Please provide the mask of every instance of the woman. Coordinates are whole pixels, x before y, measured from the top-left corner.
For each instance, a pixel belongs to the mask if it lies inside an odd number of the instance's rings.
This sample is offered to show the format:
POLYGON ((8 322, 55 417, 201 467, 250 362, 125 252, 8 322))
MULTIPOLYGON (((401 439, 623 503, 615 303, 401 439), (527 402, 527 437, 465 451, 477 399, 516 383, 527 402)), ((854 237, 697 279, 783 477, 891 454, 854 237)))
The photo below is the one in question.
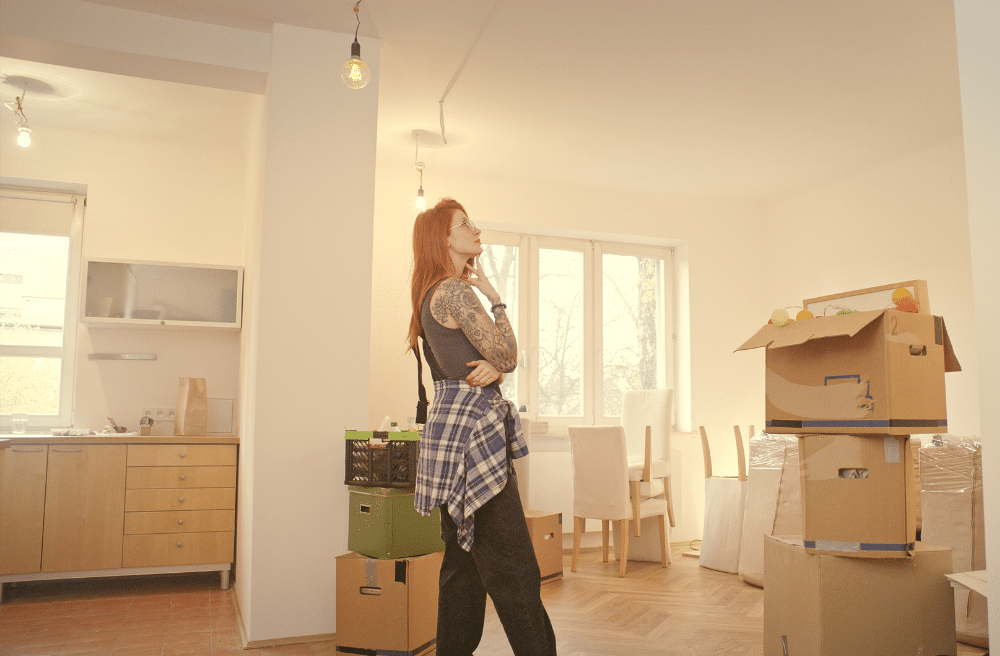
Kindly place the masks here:
POLYGON ((518 494, 512 460, 528 454, 516 409, 498 391, 504 374, 516 368, 517 344, 503 302, 476 262, 482 250, 478 231, 459 202, 446 198, 417 217, 414 229, 414 267, 411 292, 413 312, 409 335, 410 347, 415 347, 418 335, 424 337, 424 353, 431 369, 435 392, 422 435, 416 483, 415 508, 426 517, 436 507, 441 507, 441 527, 445 550, 439 584, 437 651, 438 656, 471 656, 482 638, 487 593, 491 598, 516 656, 556 654, 554 633, 540 598, 540 574, 518 494), (479 289, 490 302, 491 319, 472 288, 479 289))

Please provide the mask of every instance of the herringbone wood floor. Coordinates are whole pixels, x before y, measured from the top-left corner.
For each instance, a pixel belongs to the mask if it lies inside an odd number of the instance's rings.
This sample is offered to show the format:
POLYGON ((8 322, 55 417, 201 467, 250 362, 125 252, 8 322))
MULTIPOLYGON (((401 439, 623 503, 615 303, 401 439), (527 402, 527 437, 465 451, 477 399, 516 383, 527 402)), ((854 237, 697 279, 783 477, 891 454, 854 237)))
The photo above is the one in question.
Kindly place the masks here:
MULTIPOLYGON (((629 562, 626 578, 618 578, 618 561, 602 563, 600 551, 581 553, 578 572, 570 573, 570 554, 564 554, 564 579, 542 586, 542 597, 556 633, 559 656, 665 656, 761 656, 763 652, 763 590, 745 583, 738 576, 700 568, 696 558, 683 557, 675 550, 672 563, 665 569, 657 563, 629 562)), ((484 638, 475 656, 509 656, 511 651, 499 621, 490 608, 484 638)), ((957 656, 976 656, 985 654, 985 650, 958 643, 957 656)))

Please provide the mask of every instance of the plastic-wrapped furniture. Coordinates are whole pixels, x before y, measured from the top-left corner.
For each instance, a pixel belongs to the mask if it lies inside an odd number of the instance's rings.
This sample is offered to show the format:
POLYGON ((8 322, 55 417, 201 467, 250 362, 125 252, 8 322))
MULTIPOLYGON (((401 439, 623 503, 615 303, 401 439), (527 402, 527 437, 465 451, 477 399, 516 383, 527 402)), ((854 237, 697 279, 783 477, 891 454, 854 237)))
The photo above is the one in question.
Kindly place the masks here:
POLYGON ((734 574, 738 573, 745 501, 747 488, 746 466, 742 439, 738 425, 735 429, 739 471, 738 477, 714 476, 708 439, 705 429, 702 425, 699 429, 701 433, 705 466, 705 507, 702 543, 699 555, 699 566, 734 574))
MULTIPOLYGON (((929 444, 919 449, 921 492, 921 541, 952 548, 954 573, 986 569, 985 542, 985 528, 982 473, 981 444, 977 440, 949 435, 935 435, 929 444)), ((987 598, 964 587, 955 587, 956 634, 959 641, 988 649, 987 598)))
POLYGON ((747 488, 738 570, 739 576, 746 582, 759 587, 764 587, 764 553, 765 536, 798 536, 802 534, 801 506, 798 449, 798 438, 794 435, 776 434, 761 432, 750 437, 747 488))
POLYGON ((628 554, 629 526, 633 520, 638 522, 645 517, 658 516, 663 567, 667 564, 667 537, 666 522, 667 504, 664 498, 642 498, 636 506, 632 501, 625 433, 622 426, 570 426, 568 430, 573 471, 573 498, 574 532, 571 571, 577 571, 581 535, 584 531, 586 518, 602 520, 603 561, 608 563, 609 543, 609 526, 611 521, 620 520, 620 541, 619 576, 625 576, 628 554))

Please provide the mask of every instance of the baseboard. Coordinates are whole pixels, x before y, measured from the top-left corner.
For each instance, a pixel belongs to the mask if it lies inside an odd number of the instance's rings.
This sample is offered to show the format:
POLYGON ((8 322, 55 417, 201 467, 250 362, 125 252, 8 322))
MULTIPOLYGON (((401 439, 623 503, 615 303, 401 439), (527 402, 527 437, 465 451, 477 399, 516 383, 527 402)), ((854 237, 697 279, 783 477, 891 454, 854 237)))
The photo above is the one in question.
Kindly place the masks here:
POLYGON ((239 603, 236 586, 234 582, 231 598, 234 608, 238 630, 243 649, 245 650, 320 642, 336 642, 336 633, 280 638, 265 640, 249 640, 239 603))

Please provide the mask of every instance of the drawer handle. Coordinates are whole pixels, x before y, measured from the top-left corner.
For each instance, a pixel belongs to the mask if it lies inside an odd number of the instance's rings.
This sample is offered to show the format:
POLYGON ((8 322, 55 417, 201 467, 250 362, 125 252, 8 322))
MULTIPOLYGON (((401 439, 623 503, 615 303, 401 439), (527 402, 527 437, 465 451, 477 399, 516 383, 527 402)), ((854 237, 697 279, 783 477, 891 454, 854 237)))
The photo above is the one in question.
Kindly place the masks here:
POLYGON ((58 452, 82 452, 82 448, 69 449, 63 448, 53 448, 53 451, 58 452))
POLYGON ((182 452, 180 455, 181 458, 185 458, 186 456, 186 452, 182 452))
POLYGON ((183 519, 179 519, 178 522, 179 525, 183 525, 184 521, 183 519))
POLYGON ((187 477, 183 474, 181 474, 179 478, 181 479, 179 480, 185 480, 186 478, 187 477))
POLYGON ((179 497, 179 502, 183 503, 185 500, 185 498, 183 497, 179 497))
POLYGON ((41 448, 21 448, 13 447, 11 451, 22 453, 28 453, 41 452, 45 449, 41 448))
POLYGON ((183 543, 181 542, 177 542, 177 547, 179 548, 183 546, 183 543))

